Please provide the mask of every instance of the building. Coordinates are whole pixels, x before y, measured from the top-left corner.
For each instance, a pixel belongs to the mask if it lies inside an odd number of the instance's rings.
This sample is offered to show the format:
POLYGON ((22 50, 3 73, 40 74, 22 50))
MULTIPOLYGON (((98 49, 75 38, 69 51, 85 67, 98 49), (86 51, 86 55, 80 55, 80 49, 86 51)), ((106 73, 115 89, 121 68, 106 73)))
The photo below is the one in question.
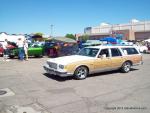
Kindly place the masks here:
POLYGON ((115 37, 119 34, 120 35, 121 33, 122 38, 125 40, 142 40, 149 39, 150 37, 150 21, 139 21, 135 19, 132 19, 129 23, 123 24, 117 24, 111 25, 113 24, 102 23, 98 26, 94 27, 88 27, 84 29, 84 33, 90 36, 91 39, 95 39, 104 37, 111 36, 115 37))

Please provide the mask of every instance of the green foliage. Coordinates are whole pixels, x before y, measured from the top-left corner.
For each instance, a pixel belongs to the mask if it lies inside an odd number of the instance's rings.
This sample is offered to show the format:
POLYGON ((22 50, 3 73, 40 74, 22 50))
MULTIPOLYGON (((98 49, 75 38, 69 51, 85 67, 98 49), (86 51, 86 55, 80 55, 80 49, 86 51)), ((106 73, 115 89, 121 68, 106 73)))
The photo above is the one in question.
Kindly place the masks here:
POLYGON ((79 40, 81 40, 85 42, 88 40, 89 40, 89 36, 87 35, 83 35, 79 37, 79 40))
POLYGON ((76 37, 72 34, 66 34, 66 36, 64 37, 70 38, 76 40, 76 37))
POLYGON ((43 33, 39 32, 35 33, 32 37, 34 42, 35 41, 43 41, 43 33))
POLYGON ((38 32, 33 35, 40 36, 41 36, 42 38, 43 34, 44 33, 38 32))

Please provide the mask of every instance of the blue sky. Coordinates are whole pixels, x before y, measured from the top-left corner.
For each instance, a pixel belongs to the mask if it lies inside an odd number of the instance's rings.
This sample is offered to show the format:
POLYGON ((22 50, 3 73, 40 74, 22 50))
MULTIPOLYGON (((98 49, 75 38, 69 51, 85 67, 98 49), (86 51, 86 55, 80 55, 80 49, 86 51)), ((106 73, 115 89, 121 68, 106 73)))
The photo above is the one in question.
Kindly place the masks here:
POLYGON ((150 20, 150 9, 149 11, 150 0, 0 0, 0 32, 6 32, 11 34, 20 33, 32 33, 41 32, 47 35, 51 35, 51 24, 53 24, 54 25, 53 30, 53 35, 56 36, 64 35, 68 33, 76 34, 77 33, 82 33, 84 32, 84 28, 90 26, 96 26, 100 24, 102 22, 107 22, 112 24, 127 23, 132 19, 134 18, 140 20, 150 20))

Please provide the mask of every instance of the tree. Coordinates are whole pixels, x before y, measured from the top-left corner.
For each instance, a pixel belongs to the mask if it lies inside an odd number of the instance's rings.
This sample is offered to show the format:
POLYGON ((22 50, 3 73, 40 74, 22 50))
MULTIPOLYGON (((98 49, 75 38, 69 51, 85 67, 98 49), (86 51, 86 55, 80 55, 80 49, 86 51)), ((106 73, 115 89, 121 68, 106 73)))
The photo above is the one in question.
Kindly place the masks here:
POLYGON ((39 32, 37 33, 35 33, 32 37, 34 41, 42 41, 43 39, 43 33, 39 32))
POLYGON ((76 40, 76 37, 72 34, 66 34, 66 36, 64 37, 70 38, 76 40))
POLYGON ((33 35, 35 36, 41 36, 42 38, 43 34, 44 33, 38 32, 33 35))
POLYGON ((83 35, 79 37, 79 41, 80 40, 84 42, 87 42, 85 41, 89 40, 89 36, 87 35, 83 35))

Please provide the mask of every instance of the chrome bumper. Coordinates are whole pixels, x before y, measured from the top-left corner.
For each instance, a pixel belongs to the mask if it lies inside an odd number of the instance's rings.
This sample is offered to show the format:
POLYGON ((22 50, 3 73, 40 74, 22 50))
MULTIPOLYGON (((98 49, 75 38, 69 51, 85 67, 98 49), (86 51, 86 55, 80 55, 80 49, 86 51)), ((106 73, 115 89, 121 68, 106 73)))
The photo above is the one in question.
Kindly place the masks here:
POLYGON ((72 76, 73 74, 65 72, 60 72, 54 69, 49 68, 48 65, 44 65, 43 67, 46 72, 52 75, 56 75, 62 77, 72 76))
POLYGON ((133 66, 143 65, 144 62, 142 61, 138 62, 140 63, 133 64, 133 66))

